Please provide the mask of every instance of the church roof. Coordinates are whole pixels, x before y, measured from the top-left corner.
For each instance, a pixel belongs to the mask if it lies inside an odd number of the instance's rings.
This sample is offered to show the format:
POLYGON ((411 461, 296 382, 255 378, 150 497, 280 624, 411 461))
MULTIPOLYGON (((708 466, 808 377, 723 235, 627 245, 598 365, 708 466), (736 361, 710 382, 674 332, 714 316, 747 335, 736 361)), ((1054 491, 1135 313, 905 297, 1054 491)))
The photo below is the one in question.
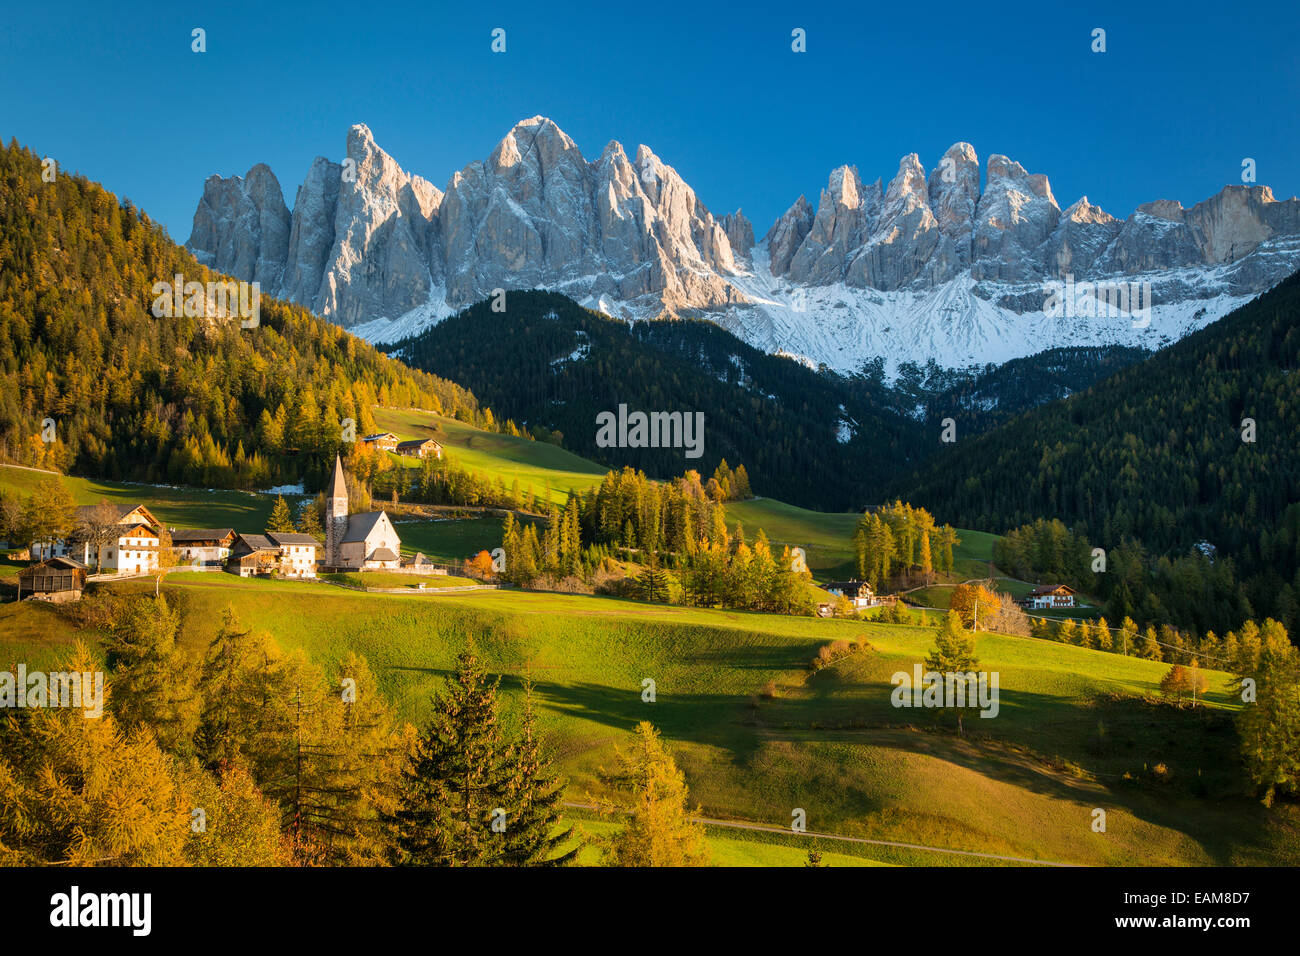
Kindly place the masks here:
POLYGON ((340 456, 336 455, 336 464, 328 496, 330 498, 347 498, 348 495, 346 482, 340 456))
POLYGON ((381 518, 385 517, 385 512, 380 511, 352 515, 348 517, 347 529, 342 539, 342 543, 362 542, 366 540, 381 518))

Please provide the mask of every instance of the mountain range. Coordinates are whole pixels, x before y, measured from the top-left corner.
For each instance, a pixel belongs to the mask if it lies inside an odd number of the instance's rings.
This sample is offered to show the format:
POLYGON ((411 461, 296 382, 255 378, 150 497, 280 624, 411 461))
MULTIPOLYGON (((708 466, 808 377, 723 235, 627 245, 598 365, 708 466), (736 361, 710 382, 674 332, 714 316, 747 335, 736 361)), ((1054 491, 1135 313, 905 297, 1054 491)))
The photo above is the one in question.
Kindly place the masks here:
POLYGON ((288 209, 277 176, 262 163, 242 177, 208 177, 187 246, 202 263, 297 303, 372 341, 393 343, 503 289, 543 288, 564 293, 583 305, 626 320, 690 316, 710 319, 756 347, 847 372, 883 357, 891 374, 905 361, 959 368, 1001 363, 1052 348, 1115 345, 1154 349, 1202 328, 1300 268, 1300 199, 1277 200, 1267 186, 1230 186, 1189 208, 1163 198, 1143 205, 1122 221, 1082 198, 1062 210, 1047 179, 996 153, 983 166, 968 143, 952 145, 928 174, 915 153, 904 156, 892 180, 866 183, 852 165, 834 169, 815 206, 801 195, 759 240, 742 211, 715 216, 675 170, 642 144, 632 157, 615 141, 592 160, 550 119, 538 115, 517 124, 486 158, 455 172, 443 190, 404 169, 378 145, 366 125, 350 127, 342 163, 318 156, 288 209), (1147 283, 1153 305, 1148 323, 1125 315, 1052 317, 1045 309, 1045 281, 1147 283))

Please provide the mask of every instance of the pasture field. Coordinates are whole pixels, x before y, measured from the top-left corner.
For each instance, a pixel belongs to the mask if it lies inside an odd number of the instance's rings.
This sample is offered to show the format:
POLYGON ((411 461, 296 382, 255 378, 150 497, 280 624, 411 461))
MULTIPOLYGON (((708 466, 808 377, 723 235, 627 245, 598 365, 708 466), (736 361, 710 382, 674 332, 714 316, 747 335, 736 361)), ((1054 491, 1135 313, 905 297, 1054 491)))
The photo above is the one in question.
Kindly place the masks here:
MULTIPOLYGON (((94 505, 105 499, 114 504, 144 504, 165 525, 183 528, 233 528, 239 531, 261 531, 268 521, 276 496, 253 492, 231 491, 112 482, 60 475, 78 505, 94 505)), ((29 496, 41 479, 49 477, 49 473, 0 464, 0 490, 29 496)))
MULTIPOLYGON (((399 717, 419 723, 467 639, 473 639, 514 714, 523 679, 534 680, 543 728, 569 783, 568 800, 584 803, 604 794, 601 774, 638 720, 649 719, 663 732, 705 816, 787 827, 793 808, 805 808, 810 831, 1057 862, 1124 865, 1300 862, 1296 816, 1287 808, 1266 810, 1246 794, 1237 759, 1226 675, 1212 671, 1205 705, 1192 710, 1160 702, 1155 693, 1167 665, 1032 639, 980 634, 980 668, 1000 674, 999 712, 994 719, 968 715, 961 735, 946 712, 893 707, 893 673, 911 671, 933 645, 932 628, 676 607, 607 598, 498 590, 423 597, 354 593, 322 584, 254 580, 183 572, 171 575, 164 590, 184 615, 184 642, 197 654, 213 638, 224 606, 233 605, 242 623, 270 632, 285 648, 300 648, 327 670, 349 649, 366 656, 399 717), (836 640, 860 647, 818 672, 809 667, 819 648, 836 640), (1107 810, 1107 833, 1091 831, 1094 808, 1107 810), (642 701, 645 679, 654 681, 655 701, 642 701)), ((943 854, 846 844, 825 849, 895 864, 954 865, 981 861, 943 854)), ((781 844, 780 834, 744 833, 744 840, 781 844)), ((146 592, 147 584, 124 582, 113 587, 146 592)))
POLYGON ((433 520, 397 520, 394 525, 402 541, 402 551, 413 554, 419 551, 435 562, 453 562, 463 560, 485 550, 489 551, 501 545, 503 519, 495 516, 473 518, 452 518, 433 520))
MULTIPOLYGON (((808 565, 816 581, 823 582, 853 578, 855 571, 853 538, 860 515, 856 513, 826 513, 813 511, 773 499, 759 497, 747 500, 727 502, 725 506, 729 525, 733 529, 742 524, 749 540, 762 528, 777 551, 783 546, 803 547, 808 565)), ((997 535, 958 528, 959 543, 954 549, 954 577, 957 581, 988 575, 997 535)), ((1010 583, 1010 579, 998 579, 999 587, 1018 597, 1030 588, 1017 582, 1015 586, 1002 587, 1003 580, 1010 583)))
POLYGON ((409 588, 415 590, 422 584, 425 588, 434 589, 473 586, 482 584, 478 580, 450 575, 414 574, 378 571, 368 571, 364 573, 332 573, 319 575, 323 580, 356 588, 409 588))
MULTIPOLYGON (((508 488, 517 480, 522 493, 529 489, 540 498, 545 498, 548 487, 551 501, 563 504, 571 489, 581 492, 598 485, 608 469, 552 444, 481 430, 465 423, 428 412, 373 407, 373 413, 379 429, 394 432, 400 439, 433 438, 443 445, 452 460, 463 468, 485 474, 493 480, 500 477, 508 488)), ((395 459, 410 467, 419 467, 419 459, 393 455, 395 459)))

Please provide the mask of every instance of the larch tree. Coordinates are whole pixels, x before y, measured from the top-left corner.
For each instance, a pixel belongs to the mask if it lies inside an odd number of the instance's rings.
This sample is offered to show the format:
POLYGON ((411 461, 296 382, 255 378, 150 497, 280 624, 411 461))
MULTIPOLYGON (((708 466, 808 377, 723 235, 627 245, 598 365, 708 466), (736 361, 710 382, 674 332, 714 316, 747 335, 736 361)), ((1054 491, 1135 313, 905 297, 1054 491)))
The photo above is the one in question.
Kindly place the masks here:
POLYGON ((688 791, 684 776, 664 747, 658 731, 649 723, 642 721, 634 728, 635 740, 629 749, 617 751, 618 768, 609 781, 630 797, 629 820, 606 841, 604 857, 607 864, 617 866, 660 867, 705 866, 709 859, 702 826, 691 819, 688 803, 688 791))

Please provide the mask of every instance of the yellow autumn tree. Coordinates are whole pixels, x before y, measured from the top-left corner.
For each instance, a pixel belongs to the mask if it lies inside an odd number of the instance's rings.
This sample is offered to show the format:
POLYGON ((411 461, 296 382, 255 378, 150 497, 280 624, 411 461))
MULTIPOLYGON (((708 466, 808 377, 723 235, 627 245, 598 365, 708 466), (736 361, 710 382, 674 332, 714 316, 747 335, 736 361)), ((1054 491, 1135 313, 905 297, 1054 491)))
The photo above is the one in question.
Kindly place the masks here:
POLYGON ((648 721, 637 724, 633 746, 616 752, 620 766, 610 781, 619 789, 629 794, 632 802, 629 821, 609 839, 605 848, 605 863, 616 866, 673 867, 708 865, 709 859, 702 826, 692 820, 688 808, 688 791, 684 776, 664 747, 658 732, 648 721))

